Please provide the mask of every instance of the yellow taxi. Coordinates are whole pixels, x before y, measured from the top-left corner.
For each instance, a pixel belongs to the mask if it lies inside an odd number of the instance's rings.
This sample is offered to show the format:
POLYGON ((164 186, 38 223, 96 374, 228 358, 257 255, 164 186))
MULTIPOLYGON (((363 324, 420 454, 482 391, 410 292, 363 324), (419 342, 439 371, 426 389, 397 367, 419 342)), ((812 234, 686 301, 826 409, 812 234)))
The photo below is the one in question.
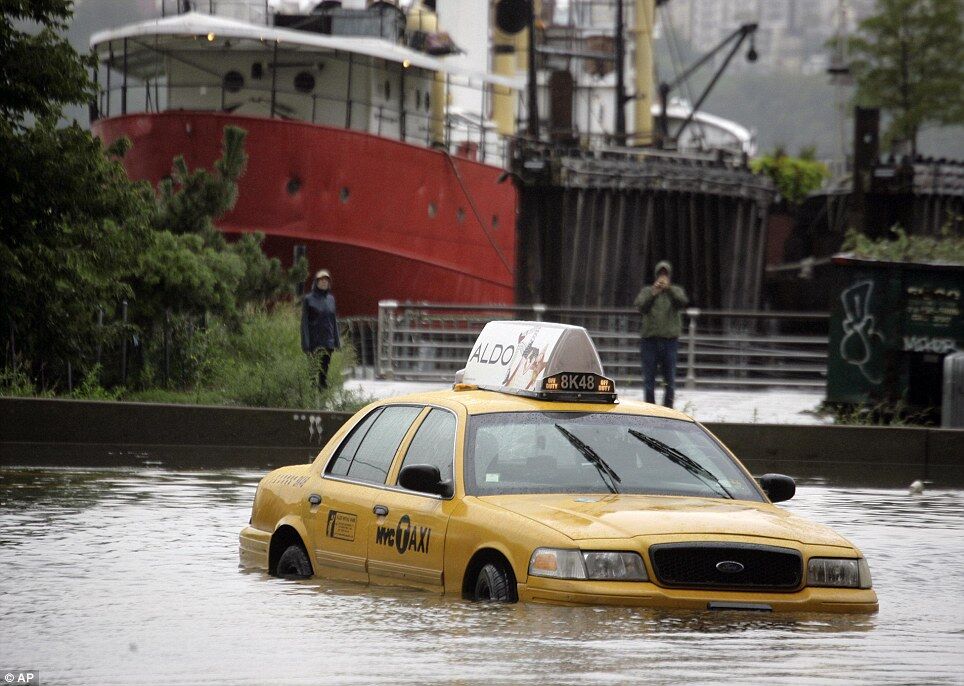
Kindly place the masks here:
POLYGON ((618 397, 612 380, 605 377, 595 348, 584 328, 550 323, 512 321, 487 323, 452 389, 381 400, 361 410, 336 433, 312 463, 280 468, 264 477, 257 488, 250 523, 240 534, 241 563, 289 578, 321 577, 412 587, 478 600, 738 610, 869 613, 879 609, 867 562, 855 546, 829 528, 790 514, 772 504, 792 497, 796 488, 791 478, 771 473, 755 479, 711 433, 683 413, 618 397))

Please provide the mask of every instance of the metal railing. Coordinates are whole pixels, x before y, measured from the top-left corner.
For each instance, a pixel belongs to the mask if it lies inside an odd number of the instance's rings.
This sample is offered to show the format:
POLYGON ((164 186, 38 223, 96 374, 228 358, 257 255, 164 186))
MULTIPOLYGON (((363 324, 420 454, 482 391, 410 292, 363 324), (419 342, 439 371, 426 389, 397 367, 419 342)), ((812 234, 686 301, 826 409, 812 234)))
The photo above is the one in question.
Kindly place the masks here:
MULTIPOLYGON (((595 342, 607 374, 623 387, 641 386, 639 336, 641 315, 632 308, 595 309, 550 307, 545 305, 513 306, 479 306, 386 302, 379 304, 375 366, 377 377, 404 380, 451 382, 456 371, 464 366, 476 337, 486 323, 494 319, 510 319, 559 322, 586 327, 595 342)), ((686 387, 756 387, 779 386, 816 389, 825 387, 829 315, 823 313, 728 311, 689 309, 685 311, 677 371, 686 387)))
POLYGON ((338 319, 343 345, 349 342, 354 352, 354 358, 351 365, 342 370, 346 378, 370 378, 373 374, 377 341, 377 317, 352 316, 338 319))

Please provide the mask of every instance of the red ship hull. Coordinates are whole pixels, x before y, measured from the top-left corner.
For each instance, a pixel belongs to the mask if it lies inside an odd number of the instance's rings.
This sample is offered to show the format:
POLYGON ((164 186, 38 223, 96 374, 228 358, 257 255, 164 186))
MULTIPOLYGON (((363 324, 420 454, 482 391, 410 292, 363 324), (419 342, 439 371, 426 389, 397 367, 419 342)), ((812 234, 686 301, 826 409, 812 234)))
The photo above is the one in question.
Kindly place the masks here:
POLYGON ((305 246, 311 269, 329 268, 341 315, 375 314, 379 299, 485 304, 514 302, 517 194, 512 183, 499 181, 502 169, 433 150, 360 132, 297 122, 203 112, 172 111, 158 114, 140 114, 97 120, 91 128, 107 143, 126 135, 134 144, 123 161, 130 177, 156 184, 170 172, 173 158, 182 154, 190 167, 211 167, 221 154, 222 128, 231 124, 247 130, 248 169, 240 181, 237 206, 217 223, 228 234, 259 231, 266 235, 265 251, 290 266, 297 246, 305 246))

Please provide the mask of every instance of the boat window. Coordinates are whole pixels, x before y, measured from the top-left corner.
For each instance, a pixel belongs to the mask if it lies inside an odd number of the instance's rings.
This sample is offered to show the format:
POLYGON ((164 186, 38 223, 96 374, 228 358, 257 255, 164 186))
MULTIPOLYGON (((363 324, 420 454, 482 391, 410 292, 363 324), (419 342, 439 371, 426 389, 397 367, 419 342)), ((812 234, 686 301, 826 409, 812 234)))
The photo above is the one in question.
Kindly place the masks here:
POLYGON ((430 465, 438 467, 442 480, 451 480, 453 476, 453 468, 456 426, 456 417, 450 412, 438 409, 432 409, 419 427, 409 447, 402 464, 403 468, 408 465, 430 465))
POLYGON ((233 70, 226 73, 223 78, 223 86, 226 91, 233 93, 240 91, 244 86, 244 77, 240 72, 233 70))
POLYGON ((294 86, 296 90, 302 93, 309 93, 313 91, 316 84, 314 76, 310 73, 306 71, 302 71, 294 76, 294 86))

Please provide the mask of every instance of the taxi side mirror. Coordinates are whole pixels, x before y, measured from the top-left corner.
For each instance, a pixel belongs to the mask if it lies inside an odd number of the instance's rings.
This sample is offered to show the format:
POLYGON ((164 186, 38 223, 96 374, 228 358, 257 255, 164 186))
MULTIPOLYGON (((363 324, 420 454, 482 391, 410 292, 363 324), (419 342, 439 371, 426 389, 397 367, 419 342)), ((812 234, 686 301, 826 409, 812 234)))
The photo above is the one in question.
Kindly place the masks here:
POLYGON ((425 493, 437 494, 443 497, 448 497, 452 495, 452 482, 443 481, 438 467, 433 465, 416 464, 403 467, 398 476, 398 484, 405 489, 425 493))
POLYGON ((791 499, 795 493, 795 482, 791 477, 780 474, 771 474, 762 475, 758 478, 758 482, 771 501, 775 503, 791 499))

